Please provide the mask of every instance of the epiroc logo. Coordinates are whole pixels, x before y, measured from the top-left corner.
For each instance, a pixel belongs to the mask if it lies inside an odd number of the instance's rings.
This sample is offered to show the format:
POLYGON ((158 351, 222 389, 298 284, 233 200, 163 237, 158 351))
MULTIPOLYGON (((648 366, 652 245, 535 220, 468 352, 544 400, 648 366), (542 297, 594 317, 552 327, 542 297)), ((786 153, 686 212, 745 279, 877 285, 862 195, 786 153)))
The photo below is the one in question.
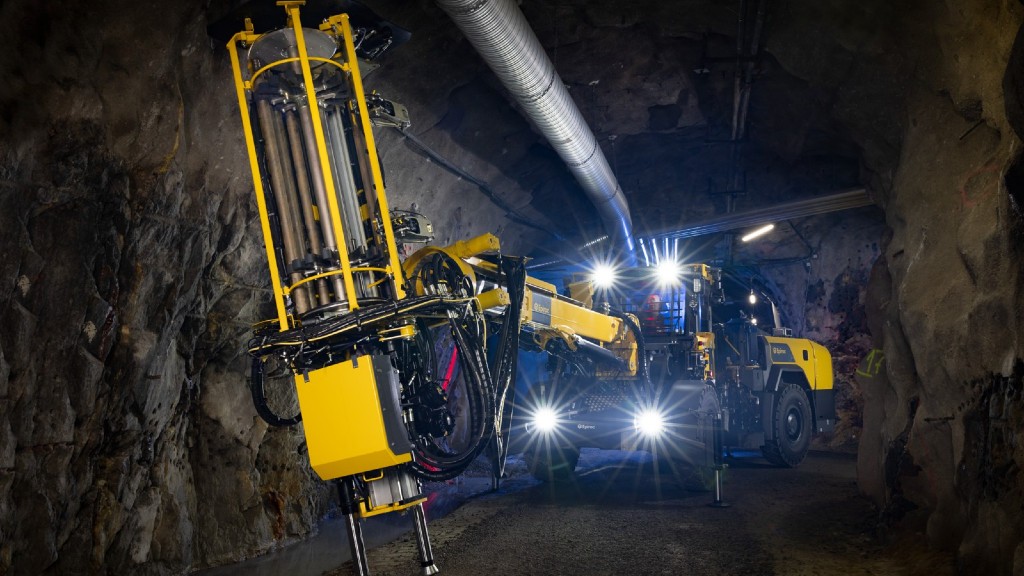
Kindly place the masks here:
POLYGON ((533 321, 542 324, 551 324, 551 313, 552 301, 550 297, 534 293, 531 308, 533 321))
POLYGON ((786 344, 772 343, 770 346, 771 360, 778 362, 796 362, 790 347, 786 344))

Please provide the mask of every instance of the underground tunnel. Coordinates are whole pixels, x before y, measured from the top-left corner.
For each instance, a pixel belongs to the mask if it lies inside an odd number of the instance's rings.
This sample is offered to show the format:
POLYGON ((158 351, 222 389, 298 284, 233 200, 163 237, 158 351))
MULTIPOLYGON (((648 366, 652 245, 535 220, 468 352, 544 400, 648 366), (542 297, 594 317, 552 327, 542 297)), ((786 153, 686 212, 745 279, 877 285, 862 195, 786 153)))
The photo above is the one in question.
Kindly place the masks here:
POLYGON ((9 0, 0 4, 0 215, 0 575, 73 574, 433 573, 588 574, 1024 574, 1024 452, 1015 436, 1024 426, 1022 310, 1024 55, 1021 2, 836 1, 382 0, 91 2, 9 0), (314 544, 336 555, 324 564, 255 570, 260 560, 314 544))

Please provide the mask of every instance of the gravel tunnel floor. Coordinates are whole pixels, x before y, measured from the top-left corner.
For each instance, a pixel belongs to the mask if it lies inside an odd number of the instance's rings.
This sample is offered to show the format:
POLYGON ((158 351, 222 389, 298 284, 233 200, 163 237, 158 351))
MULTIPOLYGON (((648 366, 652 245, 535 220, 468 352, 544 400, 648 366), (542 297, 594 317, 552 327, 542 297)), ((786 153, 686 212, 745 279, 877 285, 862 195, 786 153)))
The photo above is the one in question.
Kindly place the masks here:
MULTIPOLYGON (((696 575, 917 575, 942 576, 955 573, 950 556, 929 551, 913 537, 885 545, 877 536, 876 511, 857 491, 853 456, 813 452, 798 469, 780 469, 754 457, 734 458, 725 474, 724 499, 733 505, 725 509, 709 507, 712 493, 688 490, 667 470, 661 470, 650 456, 642 453, 584 451, 575 481, 562 484, 542 484, 522 479, 513 462, 513 478, 501 491, 471 499, 446 516, 429 522, 436 561, 446 576, 574 574, 601 575, 679 574, 696 575)), ((370 570, 376 576, 419 574, 414 535, 410 533, 369 552, 370 570)), ((355 574, 349 564, 327 573, 333 576, 355 574)))

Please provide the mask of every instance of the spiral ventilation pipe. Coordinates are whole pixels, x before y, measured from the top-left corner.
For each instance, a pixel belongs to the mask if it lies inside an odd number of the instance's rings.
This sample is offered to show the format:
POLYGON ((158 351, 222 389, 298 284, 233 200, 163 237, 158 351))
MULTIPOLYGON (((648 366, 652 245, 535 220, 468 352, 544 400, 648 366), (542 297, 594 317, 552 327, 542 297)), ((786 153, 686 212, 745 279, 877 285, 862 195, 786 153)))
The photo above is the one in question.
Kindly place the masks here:
POLYGON ((553 65, 519 8, 513 0, 437 0, 438 5, 451 17, 483 58, 567 165, 598 211, 607 233, 621 247, 624 259, 635 265, 635 256, 631 217, 623 192, 594 136, 555 70, 553 65))

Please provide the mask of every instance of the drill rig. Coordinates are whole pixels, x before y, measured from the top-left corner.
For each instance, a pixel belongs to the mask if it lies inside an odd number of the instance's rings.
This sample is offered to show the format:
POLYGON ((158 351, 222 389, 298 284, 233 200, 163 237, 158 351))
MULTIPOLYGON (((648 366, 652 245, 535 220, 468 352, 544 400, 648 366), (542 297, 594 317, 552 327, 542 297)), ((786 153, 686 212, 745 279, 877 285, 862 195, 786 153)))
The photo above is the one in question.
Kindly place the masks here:
POLYGON ((813 396, 819 425, 831 399, 831 372, 825 349, 783 338, 773 340, 748 331, 732 337, 710 323, 710 294, 716 283, 711 267, 692 264, 660 301, 629 302, 587 280, 571 284, 566 296, 554 285, 526 275, 525 259, 501 254, 499 239, 487 234, 446 247, 425 246, 403 260, 398 245, 428 241, 432 230, 423 217, 390 209, 372 126, 408 126, 405 108, 364 90, 358 62, 386 51, 393 38, 381 27, 353 25, 348 14, 318 15, 316 28, 302 26, 299 0, 277 1, 276 18, 247 17, 227 43, 266 251, 275 315, 256 325, 247 349, 253 358, 250 390, 257 413, 273 426, 303 425, 309 462, 317 476, 337 484, 354 564, 360 576, 369 574, 361 528, 362 519, 391 512, 412 514, 422 574, 437 574, 423 507, 422 481, 444 481, 460 474, 483 453, 489 456, 496 484, 509 451, 526 453, 535 471, 559 466, 582 446, 643 447, 648 427, 675 429, 678 449, 710 463, 711 421, 726 416, 730 433, 751 432, 768 444, 788 433, 800 440, 809 429, 803 383, 813 396), (511 435, 518 353, 522 349, 550 356, 547 377, 520 404, 527 421, 524 434, 511 435), (267 387, 283 377, 298 396, 299 414, 281 416, 268 401, 267 387), (455 364, 461 370, 458 406, 454 401, 449 377, 455 364), (732 360, 714 350, 726 345, 749 350, 732 360), (572 436, 546 433, 558 427, 573 429, 572 436), (767 360, 757 356, 758 347, 769 344, 767 360), (443 358, 437 342, 450 341, 443 358))
POLYGON ((485 235, 447 247, 426 247, 401 260, 398 245, 430 239, 430 225, 421 216, 390 210, 372 128, 374 124, 403 125, 409 121, 403 106, 364 92, 358 59, 389 45, 388 33, 377 28, 353 26, 348 14, 326 16, 316 28, 304 27, 299 16, 303 1, 279 1, 277 18, 248 17, 227 43, 266 252, 276 316, 256 325, 247 349, 253 358, 250 388, 256 410, 271 426, 303 425, 310 466, 322 479, 336 482, 355 566, 361 576, 369 573, 360 524, 363 518, 391 512, 412 513, 423 575, 436 573, 423 507, 422 481, 442 481, 457 476, 484 451, 491 457, 494 479, 500 478, 507 450, 519 345, 538 346, 635 373, 637 366, 635 319, 601 314, 558 294, 556 287, 526 276, 524 259, 502 255, 497 237, 485 235), (294 386, 300 413, 282 416, 269 405, 267 384, 279 382, 282 374, 294 386), (439 366, 446 363, 460 367, 462 412, 454 407, 439 366), (440 336, 454 343, 449 358, 438 359, 436 340, 440 336))
POLYGON ((833 431, 835 420, 832 362, 828 349, 810 340, 792 337, 787 329, 760 330, 751 317, 732 318, 725 322, 715 321, 714 308, 725 303, 721 269, 704 264, 683 264, 665 255, 653 266, 614 269, 606 265, 596 267, 581 280, 567 285, 571 296, 597 309, 622 311, 627 317, 639 319, 638 342, 641 369, 636 375, 589 369, 562 362, 556 363, 545 380, 533 384, 513 427, 512 451, 525 451, 530 471, 541 480, 567 479, 577 464, 580 447, 651 451, 683 477, 708 487, 711 468, 721 468, 721 450, 734 448, 759 450, 770 463, 791 468, 803 462, 813 434, 833 431), (714 439, 716 425, 721 428, 721 440, 714 439))

